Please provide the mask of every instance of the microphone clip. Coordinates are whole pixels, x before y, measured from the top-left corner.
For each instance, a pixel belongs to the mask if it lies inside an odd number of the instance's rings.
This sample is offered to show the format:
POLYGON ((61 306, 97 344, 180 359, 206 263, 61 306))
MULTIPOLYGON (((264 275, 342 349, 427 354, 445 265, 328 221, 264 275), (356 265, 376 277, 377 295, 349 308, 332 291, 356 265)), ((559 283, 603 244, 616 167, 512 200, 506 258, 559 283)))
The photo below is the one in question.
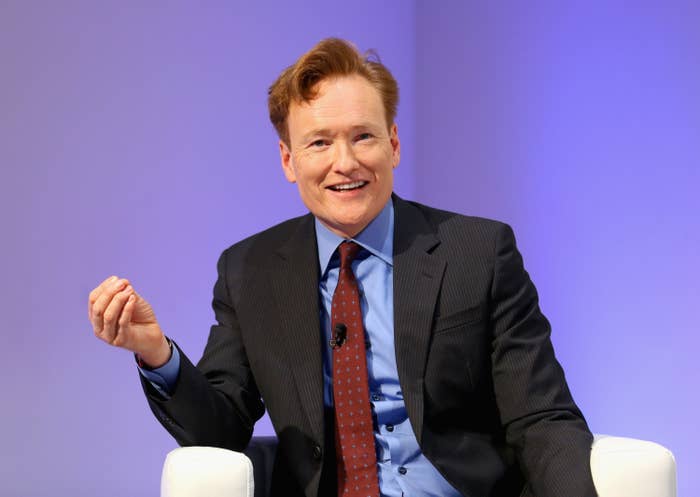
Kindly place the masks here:
POLYGON ((329 341, 329 346, 333 349, 339 349, 345 342, 347 338, 347 328, 345 324, 341 323, 337 323, 334 327, 332 333, 332 337, 329 341))

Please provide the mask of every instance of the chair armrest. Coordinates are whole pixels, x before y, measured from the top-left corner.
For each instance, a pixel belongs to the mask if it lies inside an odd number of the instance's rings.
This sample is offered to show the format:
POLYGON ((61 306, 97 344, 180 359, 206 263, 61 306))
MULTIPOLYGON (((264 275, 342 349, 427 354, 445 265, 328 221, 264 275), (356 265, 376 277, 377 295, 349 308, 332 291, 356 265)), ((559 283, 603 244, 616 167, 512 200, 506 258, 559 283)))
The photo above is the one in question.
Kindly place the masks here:
MULTIPOLYGON (((674 456, 668 449, 656 443, 628 438, 600 435, 595 435, 590 462, 594 483, 600 497, 676 497, 676 468, 674 456)), ((173 450, 167 456, 164 464, 161 483, 161 497, 254 497, 253 467, 249 458, 244 454, 224 449, 208 447, 186 447, 173 450)), ((263 456, 270 458, 275 453, 270 451, 268 440, 262 439, 266 447, 263 456)))
POLYGON ((164 464, 161 481, 161 497, 254 497, 253 467, 250 460, 244 454, 220 448, 206 447, 184 447, 175 449, 168 453, 164 464))
POLYGON ((591 469, 595 486, 600 497, 676 497, 676 468, 674 456, 667 448, 653 442, 603 435, 595 435, 591 456, 591 469))

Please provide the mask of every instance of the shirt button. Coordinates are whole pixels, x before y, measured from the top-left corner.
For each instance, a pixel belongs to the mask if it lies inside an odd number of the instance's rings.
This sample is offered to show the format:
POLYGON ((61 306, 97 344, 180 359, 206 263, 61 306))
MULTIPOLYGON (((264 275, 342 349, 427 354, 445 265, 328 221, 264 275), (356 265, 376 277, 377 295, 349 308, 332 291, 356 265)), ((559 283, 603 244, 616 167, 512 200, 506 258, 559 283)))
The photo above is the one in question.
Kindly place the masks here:
POLYGON ((394 426, 391 424, 387 424, 386 427, 387 431, 392 432, 394 431, 394 426))
POLYGON ((398 472, 402 475, 405 475, 407 472, 407 468, 406 468, 402 466, 398 468, 398 472))
POLYGON ((372 401, 380 401, 381 399, 381 395, 376 393, 373 393, 371 396, 372 401))
POLYGON ((322 452, 322 448, 318 445, 314 445, 313 448, 313 458, 316 460, 321 460, 322 458, 323 453, 322 452))

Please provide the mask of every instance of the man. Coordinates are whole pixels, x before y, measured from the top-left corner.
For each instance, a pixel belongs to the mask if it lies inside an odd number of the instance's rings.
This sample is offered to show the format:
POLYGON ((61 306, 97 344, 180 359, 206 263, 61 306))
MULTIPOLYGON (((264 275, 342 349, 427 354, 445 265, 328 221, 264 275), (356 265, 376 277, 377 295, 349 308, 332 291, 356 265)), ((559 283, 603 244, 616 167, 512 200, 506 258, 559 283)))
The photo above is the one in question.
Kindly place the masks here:
POLYGON ((592 437, 570 394, 551 345, 549 324, 539 310, 536 292, 525 271, 510 228, 500 223, 437 210, 392 196, 393 170, 400 160, 400 143, 394 119, 398 97, 397 83, 381 63, 366 59, 345 41, 330 38, 319 43, 281 74, 269 91, 270 117, 278 132, 282 168, 288 180, 295 183, 310 214, 281 224, 231 246, 220 258, 213 303, 217 324, 212 327, 204 355, 197 367, 163 334, 148 303, 123 279, 111 277, 89 294, 89 315, 97 336, 108 343, 136 352, 142 383, 153 412, 182 445, 214 445, 242 451, 249 442, 254 424, 267 408, 279 441, 272 486, 273 495, 296 496, 498 496, 579 497, 596 495, 588 466, 592 437))

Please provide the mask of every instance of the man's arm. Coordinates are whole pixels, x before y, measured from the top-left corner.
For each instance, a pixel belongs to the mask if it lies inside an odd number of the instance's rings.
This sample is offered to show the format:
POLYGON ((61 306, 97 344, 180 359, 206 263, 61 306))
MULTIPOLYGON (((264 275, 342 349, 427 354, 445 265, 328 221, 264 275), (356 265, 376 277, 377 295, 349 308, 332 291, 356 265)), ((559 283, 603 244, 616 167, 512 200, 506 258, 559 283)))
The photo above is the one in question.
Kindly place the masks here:
POLYGON ((503 225, 496 243, 496 260, 491 295, 493 304, 492 317, 494 339, 492 353, 493 376, 496 398, 508 441, 515 449, 533 495, 540 497, 592 497, 596 495, 590 471, 590 450, 593 439, 582 414, 574 402, 567 386, 563 370, 556 359, 550 338, 550 325, 539 309, 536 290, 523 266, 522 258, 516 247, 514 236, 510 227, 503 225))
MULTIPOLYGON (((251 374, 226 282, 225 256, 223 254, 218 265, 219 275, 214 291, 213 305, 218 325, 212 326, 208 343, 198 370, 175 343, 174 350, 180 362, 174 385, 168 385, 168 395, 164 395, 143 374, 139 375, 150 406, 157 418, 181 445, 209 445, 241 450, 246 446, 252 434, 254 422, 262 416, 264 409, 256 386, 251 374)), ((90 294, 88 314, 96 336, 107 343, 134 352, 146 366, 160 367, 167 363, 171 354, 168 342, 158 324, 151 306, 135 292, 126 280, 113 277, 106 280, 90 294)))
POLYGON ((179 376, 169 398, 163 398, 149 381, 141 377, 142 384, 152 410, 161 423, 176 439, 181 445, 204 445, 222 447, 240 451, 246 447, 252 435, 254 423, 264 414, 264 407, 252 375, 226 279, 226 251, 220 258, 217 266, 218 276, 214 289, 213 303, 217 324, 212 326, 203 356, 196 368, 179 347, 180 365, 179 376))

